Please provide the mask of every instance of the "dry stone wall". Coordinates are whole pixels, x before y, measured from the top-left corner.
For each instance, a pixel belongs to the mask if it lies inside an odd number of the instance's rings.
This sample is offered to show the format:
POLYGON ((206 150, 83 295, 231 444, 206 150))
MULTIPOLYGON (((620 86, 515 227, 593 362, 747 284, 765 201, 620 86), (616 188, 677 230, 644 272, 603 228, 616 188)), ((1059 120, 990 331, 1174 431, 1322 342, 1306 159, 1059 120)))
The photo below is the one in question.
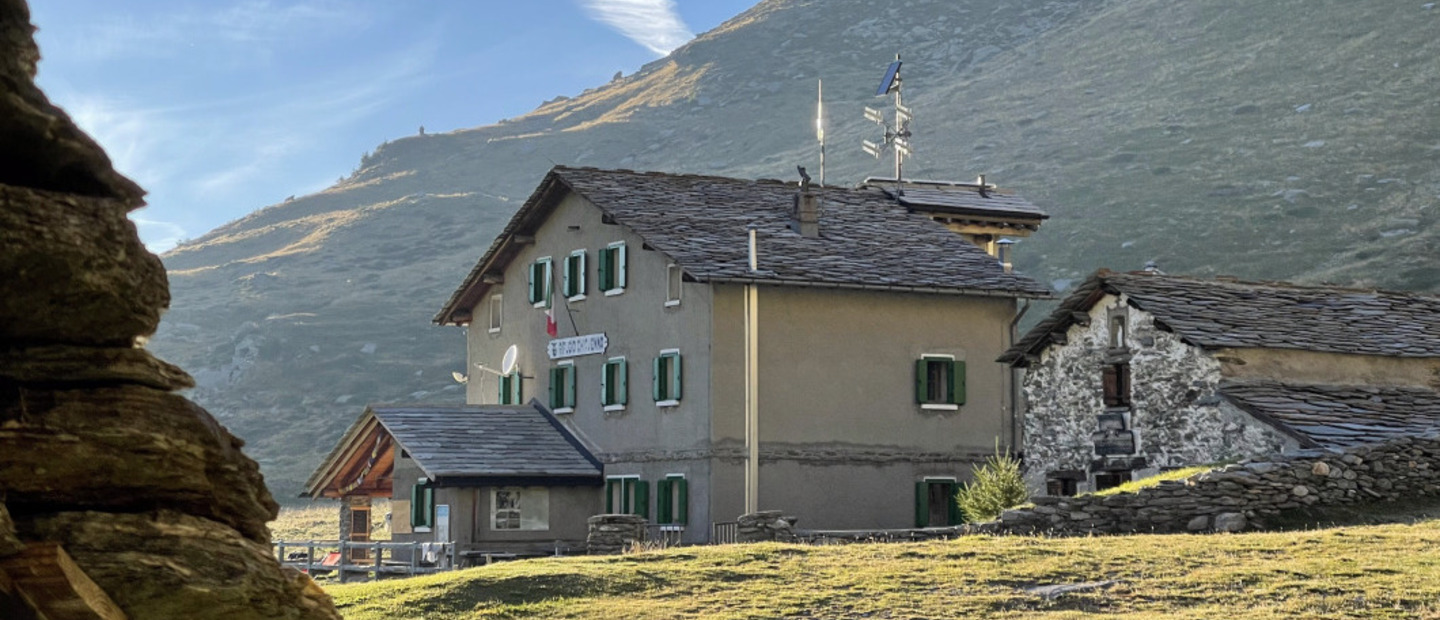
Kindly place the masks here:
POLYGON ((1107 296, 1091 307, 1089 325, 1073 325, 1066 335, 1066 344, 1050 346, 1026 372, 1022 385, 1027 403, 1023 442, 1027 483, 1033 492, 1043 491, 1047 472, 1070 470, 1088 471, 1097 457, 1092 436, 1098 429, 1098 416, 1108 411, 1103 401, 1102 368, 1115 358, 1110 347, 1109 316, 1112 309, 1125 315, 1126 337, 1132 385, 1132 403, 1125 415, 1129 431, 1135 436, 1135 456, 1144 457, 1146 469, 1176 467, 1264 455, 1298 447, 1299 443, 1249 416, 1220 397, 1221 364, 1207 354, 1180 341, 1174 334, 1157 328, 1151 315, 1128 305, 1123 296, 1107 296))
POLYGON ((636 544, 645 541, 647 520, 643 517, 631 514, 602 514, 589 517, 587 521, 588 529, 586 545, 588 555, 607 555, 623 553, 636 544))
POLYGON ((1433 496, 1440 492, 1440 434, 1340 449, 1304 450, 1272 456, 1269 460, 1232 465, 1177 481, 1167 481, 1135 493, 1034 498, 1034 507, 1004 511, 1000 520, 975 526, 976 532, 1043 533, 1070 535, 1147 532, 1234 531, 1265 528, 1265 520, 1293 508, 1390 501, 1419 496, 1433 496))

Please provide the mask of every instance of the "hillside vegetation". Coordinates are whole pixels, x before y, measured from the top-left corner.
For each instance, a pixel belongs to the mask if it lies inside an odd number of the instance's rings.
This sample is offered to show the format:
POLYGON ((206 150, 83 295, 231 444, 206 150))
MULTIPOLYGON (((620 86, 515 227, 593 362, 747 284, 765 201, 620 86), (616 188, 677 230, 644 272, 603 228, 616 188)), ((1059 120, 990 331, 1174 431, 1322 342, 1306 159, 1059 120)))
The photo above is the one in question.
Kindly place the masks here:
POLYGON ((366 155, 353 175, 322 192, 268 207, 166 253, 174 302, 151 348, 197 375, 196 399, 245 440, 279 497, 293 497, 308 473, 366 402, 460 401, 463 393, 449 373, 464 370, 462 330, 430 326, 429 319, 553 163, 791 179, 795 164, 816 165, 813 124, 815 80, 825 79, 829 182, 847 184, 890 170, 857 148, 878 129, 863 120, 862 108, 886 103, 872 96, 880 73, 896 52, 903 54, 906 101, 917 113, 913 176, 965 180, 982 173, 1028 197, 1054 215, 1039 234, 1017 246, 1018 268, 1060 288, 1100 266, 1132 270, 1153 259, 1170 272, 1332 281, 1440 291, 1440 98, 1440 11, 1423 4, 1311 0, 1177 2, 1162 0, 911 0, 879 4, 862 0, 767 0, 675 52, 611 83, 545 103, 530 114, 485 127, 396 139, 366 155))
POLYGON ((456 619, 465 618, 972 618, 1423 618, 1440 614, 1440 522, 1428 521, 1412 525, 1388 525, 1241 535, 1164 535, 1055 539, 1024 537, 969 537, 942 542, 811 547, 771 544, 679 548, 624 556, 530 560, 404 580, 327 587, 344 616, 353 620, 376 618, 456 619), (1108 586, 1049 597, 1028 591, 1039 586, 1110 582, 1108 586))

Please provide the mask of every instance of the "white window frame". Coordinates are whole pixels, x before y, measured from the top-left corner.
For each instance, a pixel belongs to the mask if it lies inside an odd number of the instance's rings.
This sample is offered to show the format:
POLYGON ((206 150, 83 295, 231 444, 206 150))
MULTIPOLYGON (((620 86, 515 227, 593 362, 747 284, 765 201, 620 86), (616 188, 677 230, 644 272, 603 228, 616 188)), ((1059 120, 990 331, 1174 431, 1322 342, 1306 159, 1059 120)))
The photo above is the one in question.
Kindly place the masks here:
POLYGON ((553 285, 554 263, 552 255, 538 258, 532 262, 530 267, 532 270, 534 265, 543 263, 545 265, 544 274, 544 294, 540 300, 533 303, 533 308, 550 308, 553 297, 553 285))
POLYGON ((498 293, 491 295, 489 302, 489 323, 488 334, 497 334, 501 332, 503 321, 503 295, 498 293))
POLYGON ((626 386, 628 391, 628 364, 626 356, 609 357, 602 365, 602 389, 601 394, 602 410, 605 412, 617 412, 626 410, 628 402, 628 393, 622 400, 626 402, 612 404, 604 404, 605 399, 604 386, 605 386, 604 375, 608 366, 612 363, 618 362, 626 374, 626 386))
POLYGON ((587 297, 584 291, 586 291, 588 264, 587 250, 582 249, 570 252, 564 265, 564 277, 567 279, 574 278, 578 279, 578 286, 574 287, 580 292, 575 295, 566 297, 567 301, 573 302, 585 300, 587 297), (572 274, 570 271, 570 262, 569 258, 579 256, 579 274, 572 274))
POLYGON ((615 287, 604 291, 604 296, 616 296, 624 293, 627 286, 628 274, 628 250, 625 241, 618 241, 607 244, 606 250, 618 249, 615 260, 611 265, 615 287))
MULTIPOLYGON (((655 406, 662 408, 666 408, 677 407, 681 404, 679 399, 669 399, 661 401, 656 401, 655 406)), ((671 349, 662 349, 658 355, 662 357, 669 354, 673 354, 679 357, 681 353, 679 348, 673 348, 671 349)), ((665 379, 668 385, 669 378, 668 376, 665 379)))
MULTIPOLYGON (((574 360, 560 360, 555 364, 555 368, 565 367, 569 368, 568 372, 573 376, 576 371, 574 364, 574 360)), ((572 413, 576 410, 573 405, 568 407, 561 407, 554 409, 552 413, 559 414, 565 414, 572 413)), ((555 390, 556 386, 551 385, 551 391, 555 390)), ((558 386, 563 391, 565 386, 558 386)), ((578 385, 576 397, 578 401, 578 385)))
POLYGON ((681 305, 683 282, 683 271, 677 263, 671 263, 667 266, 666 279, 666 284, 667 298, 664 304, 665 307, 673 307, 681 305), (672 282, 674 283, 674 291, 670 289, 672 282))
MULTIPOLYGON (((919 405, 922 410, 943 411, 958 411, 961 405, 950 403, 923 403, 919 405)), ((924 353, 919 358, 923 360, 931 360, 929 359, 955 362, 957 360, 955 355, 950 354, 924 353)))
POLYGON ((610 476, 605 476, 607 499, 607 503, 611 503, 608 496, 609 492, 609 481, 614 480, 621 481, 620 487, 621 499, 620 506, 612 506, 620 511, 612 514, 635 514, 631 505, 631 511, 626 511, 625 503, 634 503, 633 486, 630 494, 626 494, 624 481, 628 480, 632 480, 638 483, 643 479, 640 475, 612 475, 610 476))

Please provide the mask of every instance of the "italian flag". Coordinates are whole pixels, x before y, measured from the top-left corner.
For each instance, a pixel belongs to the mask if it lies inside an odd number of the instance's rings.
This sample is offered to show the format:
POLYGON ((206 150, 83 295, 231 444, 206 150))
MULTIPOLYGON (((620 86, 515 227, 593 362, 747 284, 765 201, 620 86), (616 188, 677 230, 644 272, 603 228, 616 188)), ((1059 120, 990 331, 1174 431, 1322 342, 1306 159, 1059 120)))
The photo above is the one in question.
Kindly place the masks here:
POLYGON ((553 308, 546 310, 546 333, 552 338, 558 337, 558 326, 553 313, 553 308))

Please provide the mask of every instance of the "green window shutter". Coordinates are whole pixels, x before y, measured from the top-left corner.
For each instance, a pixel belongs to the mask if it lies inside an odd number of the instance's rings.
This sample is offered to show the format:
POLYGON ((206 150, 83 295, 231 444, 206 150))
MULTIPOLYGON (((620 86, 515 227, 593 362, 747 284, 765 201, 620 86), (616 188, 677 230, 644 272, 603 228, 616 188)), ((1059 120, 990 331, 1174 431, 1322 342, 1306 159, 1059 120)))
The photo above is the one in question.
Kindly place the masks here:
POLYGON ((574 256, 567 256, 563 264, 562 277, 562 295, 565 297, 570 297, 574 295, 572 287, 574 281, 572 274, 574 256))
POLYGON ((635 480, 634 499, 635 504, 632 513, 649 519, 649 485, 648 481, 640 480, 635 480))
POLYGON ((412 486, 411 501, 411 527, 430 527, 432 523, 431 515, 433 514, 433 489, 418 483, 412 486))
POLYGON ((963 361, 952 361, 950 369, 950 382, 949 391, 952 404, 963 405, 966 403, 966 363, 963 361))
POLYGON ((510 404, 508 390, 509 384, 508 377, 501 376, 497 384, 497 396, 499 405, 510 404))
POLYGON ((547 398, 549 406, 552 410, 561 406, 557 401, 557 396, 560 392, 557 388, 558 384, 558 371, 560 370, 558 367, 549 369, 549 376, 547 398))
POLYGON ((669 372, 670 376, 670 388, 668 397, 673 400, 680 400, 682 397, 682 362, 681 357, 678 353, 671 356, 669 372))
POLYGON ((652 391, 653 399, 657 402, 664 400, 662 390, 662 380, 663 356, 658 356, 652 360, 652 391))
POLYGON ((916 527, 927 527, 929 519, 928 492, 928 483, 922 480, 915 483, 915 519, 916 527))
POLYGON ((564 398, 565 402, 564 406, 571 407, 576 407, 576 389, 577 385, 576 368, 571 365, 564 374, 565 382, 564 398))
POLYGON ((657 515, 656 522, 663 524, 672 522, 671 517, 671 507, 670 503, 671 495, 671 482, 667 479, 661 479, 656 482, 656 511, 657 515))
POLYGON ((612 375, 615 373, 616 363, 612 361, 605 364, 602 368, 601 384, 600 388, 601 402, 602 406, 608 406, 614 404, 614 395, 611 390, 612 382, 612 375))
POLYGON ((958 483, 952 483, 948 485, 946 496, 949 502, 948 511, 948 515, 949 525, 959 525, 963 520, 963 513, 960 508, 958 502, 958 495, 959 487, 958 483))
POLYGON ((616 278, 615 288, 625 288, 627 284, 627 280, 628 264, 626 246, 622 244, 616 248, 616 266, 615 270, 616 278))
POLYGON ((678 487, 675 500, 678 505, 674 509, 675 515, 674 522, 680 524, 688 524, 688 483, 686 479, 681 478, 673 480, 673 484, 678 487))
POLYGON ((553 287, 553 265, 550 261, 546 261, 544 265, 544 283, 543 300, 546 308, 552 307, 553 287))
POLYGON ((628 401, 628 360, 622 360, 618 362, 616 372, 617 376, 616 399, 616 404, 626 405, 628 401))
POLYGON ((523 389, 523 378, 518 369, 512 374, 512 386, 511 391, 513 400, 512 404, 524 404, 523 389))
POLYGON ((529 303, 533 304, 539 301, 538 294, 538 289, 536 285, 536 279, 538 263, 532 263, 527 272, 527 292, 529 303))
POLYGON ((587 269, 588 255, 584 252, 581 253, 576 255, 577 267, 576 271, 578 278, 576 289, 576 294, 588 294, 588 276, 587 269))
POLYGON ((922 358, 916 361, 915 368, 916 368, 915 377, 915 397, 917 403, 923 403, 927 402, 928 392, 928 363, 926 359, 922 358))
POLYGON ((597 272, 598 286, 601 291, 610 290, 613 286, 611 281, 612 273, 613 258, 611 250, 607 248, 599 251, 599 261, 597 267, 597 272))
POLYGON ((410 504, 411 508, 410 523, 412 527, 422 526, 421 512, 423 487, 419 483, 412 486, 410 504))
POLYGON ((605 487, 605 510, 606 514, 615 514, 615 509, 614 503, 615 495, 615 490, 619 480, 613 479, 607 479, 605 487))

